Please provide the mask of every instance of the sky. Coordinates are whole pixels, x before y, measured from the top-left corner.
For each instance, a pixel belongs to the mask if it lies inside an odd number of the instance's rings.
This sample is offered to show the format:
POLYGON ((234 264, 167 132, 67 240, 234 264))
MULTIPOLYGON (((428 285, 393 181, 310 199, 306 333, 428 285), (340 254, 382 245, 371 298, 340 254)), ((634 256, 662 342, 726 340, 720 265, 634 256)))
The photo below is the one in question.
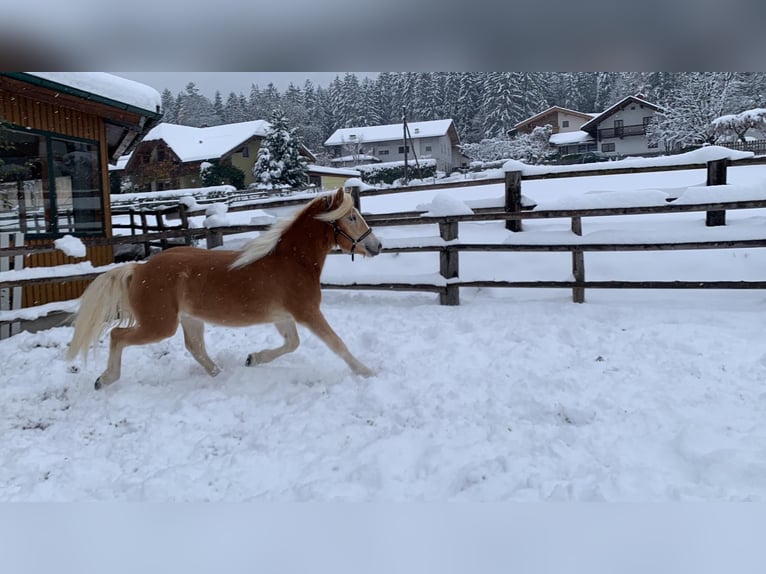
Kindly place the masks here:
MULTIPOLYGON (((306 80, 310 80, 317 86, 327 87, 337 77, 343 77, 347 72, 110 72, 116 75, 143 83, 152 87, 161 93, 166 87, 174 94, 185 91, 186 85, 193 81, 201 93, 212 99, 216 91, 220 91, 224 99, 230 92, 248 94, 252 83, 264 88, 271 82, 282 92, 292 83, 301 88, 306 80)), ((378 72, 354 72, 360 79, 365 76, 375 77, 378 72)))

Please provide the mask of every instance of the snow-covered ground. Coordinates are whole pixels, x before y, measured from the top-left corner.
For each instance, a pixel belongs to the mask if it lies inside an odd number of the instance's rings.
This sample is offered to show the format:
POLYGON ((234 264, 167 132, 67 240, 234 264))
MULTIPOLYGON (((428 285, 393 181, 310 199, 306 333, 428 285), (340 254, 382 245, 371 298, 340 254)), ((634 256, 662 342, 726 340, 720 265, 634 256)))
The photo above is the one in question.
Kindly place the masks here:
MULTIPOLYGON (((441 307, 433 294, 326 291, 323 308, 329 321, 355 355, 378 373, 370 379, 355 377, 341 360, 304 329, 300 349, 269 364, 245 368, 246 354, 281 342, 271 325, 236 329, 207 327, 208 349, 224 372, 212 380, 186 352, 180 334, 161 343, 125 350, 123 379, 102 392, 93 391, 93 382, 104 367, 108 348, 103 341, 86 365, 62 358, 73 330, 65 326, 0 341, 3 366, 0 388, 0 499, 20 501, 126 500, 133 501, 455 501, 766 501, 766 338, 762 332, 766 295, 756 291, 587 291, 585 305, 574 304, 567 290, 462 290, 460 307, 441 307)), ((762 249, 695 252, 586 254, 587 279, 766 279, 766 254, 762 249)), ((602 238, 750 234, 764 225, 764 211, 729 212, 727 228, 704 228, 704 214, 599 218, 584 221, 584 241, 602 238)), ((524 194, 539 203, 641 189, 674 193, 704 183, 704 170, 524 182, 524 194)), ((569 254, 470 254, 461 255, 461 278, 570 279, 569 254)), ((324 278, 349 279, 376 276, 430 276, 438 272, 437 254, 386 254, 367 260, 330 256, 324 278)), ((568 220, 526 222, 523 234, 510 234, 501 223, 460 224, 461 240, 531 241, 551 234, 570 237, 568 220)), ((363 210, 379 213, 445 204, 434 191, 363 198, 363 210)), ((434 227, 376 229, 384 243, 439 235, 434 227)), ((468 204, 501 201, 501 185, 450 191, 468 204)), ((729 182, 748 187, 763 185, 766 167, 729 168, 729 182)), ((240 246, 242 238, 229 238, 228 247, 240 246)))

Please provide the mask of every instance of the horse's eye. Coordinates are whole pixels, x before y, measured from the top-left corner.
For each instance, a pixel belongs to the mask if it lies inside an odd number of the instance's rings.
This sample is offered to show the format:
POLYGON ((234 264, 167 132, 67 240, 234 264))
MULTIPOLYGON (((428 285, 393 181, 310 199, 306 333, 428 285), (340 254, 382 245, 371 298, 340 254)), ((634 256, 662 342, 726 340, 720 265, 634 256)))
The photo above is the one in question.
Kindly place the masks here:
POLYGON ((352 213, 349 217, 350 222, 355 223, 357 220, 356 216, 353 214, 352 213))

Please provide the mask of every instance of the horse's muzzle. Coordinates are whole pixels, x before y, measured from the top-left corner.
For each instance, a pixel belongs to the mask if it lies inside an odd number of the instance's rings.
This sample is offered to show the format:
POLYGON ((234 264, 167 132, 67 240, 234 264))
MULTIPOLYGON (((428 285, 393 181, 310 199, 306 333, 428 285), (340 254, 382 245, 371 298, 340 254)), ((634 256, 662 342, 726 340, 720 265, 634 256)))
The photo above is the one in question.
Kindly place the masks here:
POLYGON ((362 243, 365 250, 367 256, 373 257, 379 255, 382 249, 382 244, 375 235, 372 233, 366 237, 362 243))

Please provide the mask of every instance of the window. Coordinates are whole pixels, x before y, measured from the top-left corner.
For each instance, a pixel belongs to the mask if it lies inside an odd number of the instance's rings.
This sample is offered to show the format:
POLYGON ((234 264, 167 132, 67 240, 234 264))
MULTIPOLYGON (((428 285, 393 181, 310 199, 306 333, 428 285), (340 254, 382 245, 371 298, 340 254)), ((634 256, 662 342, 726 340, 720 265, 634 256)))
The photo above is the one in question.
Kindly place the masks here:
POLYGON ((42 234, 102 234, 104 227, 102 187, 98 142, 83 140, 27 130, 4 129, 0 134, 0 226, 9 231, 17 230, 29 235, 42 234))
POLYGON ((613 143, 603 143, 601 147, 601 151, 604 152, 614 152, 615 150, 615 144, 613 143))
POLYGON ((409 146, 399 146, 398 151, 399 154, 409 153, 409 146))
POLYGON ((569 120, 563 120, 562 123, 562 127, 566 128, 569 127, 569 120))
POLYGON ((242 157, 245 158, 249 158, 250 154, 249 153, 249 146, 244 146, 242 149, 242 157))
POLYGON ((387 149, 381 149, 378 151, 378 155, 389 155, 389 150, 387 149))
POLYGON ((424 147, 424 151, 426 152, 430 152, 432 151, 432 147, 431 145, 427 145, 424 147))
POLYGON ((623 137, 624 133, 624 124, 623 120, 614 120, 614 123, 615 137, 623 137))

